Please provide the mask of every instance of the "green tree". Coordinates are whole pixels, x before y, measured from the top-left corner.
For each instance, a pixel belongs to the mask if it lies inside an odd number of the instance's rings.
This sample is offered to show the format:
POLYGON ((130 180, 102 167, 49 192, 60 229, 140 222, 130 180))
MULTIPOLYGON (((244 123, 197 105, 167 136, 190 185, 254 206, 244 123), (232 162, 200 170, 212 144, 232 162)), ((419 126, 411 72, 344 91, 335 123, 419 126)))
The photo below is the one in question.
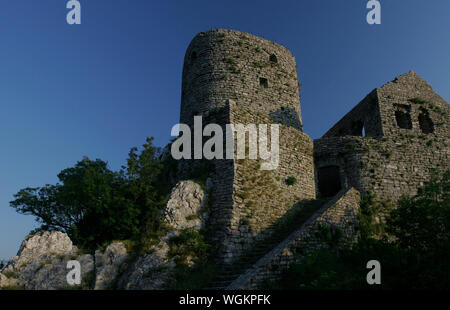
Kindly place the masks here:
POLYGON ((129 153, 126 166, 122 166, 120 173, 126 184, 126 196, 140 206, 144 221, 143 226, 144 231, 150 233, 159 229, 160 219, 160 212, 166 201, 168 188, 167 190, 166 170, 160 159, 160 150, 153 146, 153 138, 147 138, 146 142, 143 146, 143 150, 139 153, 138 148, 132 148, 129 153))
POLYGON ((14 197, 10 204, 18 213, 34 215, 41 226, 41 230, 59 230, 67 233, 76 244, 88 249, 92 249, 106 242, 113 240, 122 240, 137 237, 146 219, 150 218, 155 228, 159 218, 159 212, 164 201, 157 187, 158 179, 161 173, 162 165, 157 157, 158 151, 152 144, 154 138, 148 138, 140 154, 137 148, 131 149, 127 163, 119 172, 111 171, 108 167, 107 163, 99 159, 94 161, 86 157, 77 163, 74 167, 65 169, 58 174, 59 182, 55 185, 48 185, 38 188, 26 188, 19 191, 14 197))

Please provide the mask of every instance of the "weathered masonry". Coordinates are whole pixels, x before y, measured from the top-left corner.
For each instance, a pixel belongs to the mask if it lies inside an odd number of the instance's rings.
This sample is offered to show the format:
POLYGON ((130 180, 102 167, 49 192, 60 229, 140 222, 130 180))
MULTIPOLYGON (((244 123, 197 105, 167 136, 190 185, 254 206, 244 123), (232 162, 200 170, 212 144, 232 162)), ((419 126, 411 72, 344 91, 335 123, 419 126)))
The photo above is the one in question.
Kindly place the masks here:
POLYGON ((449 105, 444 99, 434 92, 431 86, 414 72, 412 71, 379 88, 375 89, 336 124, 320 139, 314 141, 314 148, 318 190, 322 195, 331 196, 342 188, 356 187, 364 196, 371 191, 379 200, 397 200, 403 195, 414 195, 418 187, 429 178, 432 169, 449 169, 449 105))

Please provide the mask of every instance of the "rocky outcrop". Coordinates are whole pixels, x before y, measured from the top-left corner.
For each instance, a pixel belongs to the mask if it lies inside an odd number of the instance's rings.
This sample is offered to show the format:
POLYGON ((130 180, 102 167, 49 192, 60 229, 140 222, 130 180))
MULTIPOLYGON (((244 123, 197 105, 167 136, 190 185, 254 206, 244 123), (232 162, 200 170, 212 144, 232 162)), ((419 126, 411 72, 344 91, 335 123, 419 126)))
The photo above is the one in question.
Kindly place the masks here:
POLYGON ((14 278, 13 277, 9 278, 1 273, 0 274, 0 289, 7 288, 19 287, 18 282, 18 280, 14 278))
POLYGON ((95 285, 94 289, 98 290, 102 290, 111 288, 114 284, 114 282, 118 276, 126 267, 126 263, 128 256, 127 250, 125 246, 122 242, 115 242, 106 247, 106 248, 103 252, 99 251, 95 251, 95 264, 96 268, 95 277, 95 285))
POLYGON ((147 254, 139 257, 130 265, 128 269, 120 278, 118 282, 118 287, 122 289, 143 289, 147 290, 156 289, 164 289, 172 279, 173 271, 174 270, 176 257, 169 257, 169 252, 170 248, 169 241, 172 237, 178 236, 181 230, 188 229, 193 229, 200 230, 204 225, 208 215, 206 211, 207 195, 200 185, 191 180, 178 182, 172 190, 170 197, 163 211, 163 222, 175 229, 161 238, 159 243, 150 248, 147 254))
POLYGON ((73 245, 67 234, 55 231, 53 232, 42 232, 32 235, 26 237, 18 253, 2 271, 0 274, 0 288, 22 288, 30 290, 77 289, 107 289, 111 287, 116 279, 126 267, 126 262, 129 255, 123 242, 115 242, 107 246, 104 251, 96 250, 95 255, 85 254, 81 254, 77 247, 73 245), (67 268, 68 261, 79 261, 81 269, 81 285, 70 286, 67 282, 67 274, 72 270, 67 268))
POLYGON ((89 288, 89 275, 93 272, 94 266, 94 262, 92 256, 87 254, 81 254, 76 246, 74 246, 67 234, 60 232, 54 231, 52 232, 40 232, 26 237, 21 246, 17 256, 13 257, 6 267, 2 271, 0 278, 0 288, 17 287, 21 287, 31 290, 41 290, 64 289, 69 288, 66 277, 70 270, 67 267, 67 262, 71 260, 76 260, 80 262, 82 283, 79 288, 89 288))
POLYGON ((138 289, 149 290, 163 289, 172 280, 173 270, 176 265, 173 260, 169 256, 169 247, 168 240, 170 239, 170 235, 166 235, 159 243, 151 248, 148 254, 139 257, 131 263, 128 269, 120 278, 118 282, 118 288, 126 290, 134 290, 138 289))
POLYGON ((200 185, 193 181, 187 180, 189 181, 181 181, 176 184, 172 191, 168 202, 163 212, 163 220, 176 230, 180 230, 188 228, 192 228, 199 229, 203 227, 207 218, 206 205, 206 194, 200 185))

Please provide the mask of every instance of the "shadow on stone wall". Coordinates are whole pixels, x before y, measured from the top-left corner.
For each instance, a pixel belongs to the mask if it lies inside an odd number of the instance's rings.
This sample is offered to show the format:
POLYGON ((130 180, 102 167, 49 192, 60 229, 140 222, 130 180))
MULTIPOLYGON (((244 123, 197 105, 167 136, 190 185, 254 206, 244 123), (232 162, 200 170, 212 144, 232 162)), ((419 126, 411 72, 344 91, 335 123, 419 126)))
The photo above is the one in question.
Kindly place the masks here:
POLYGON ((296 110, 292 108, 285 108, 283 107, 269 114, 269 115, 272 119, 274 123, 283 124, 294 128, 298 130, 302 131, 303 127, 301 123, 296 110))

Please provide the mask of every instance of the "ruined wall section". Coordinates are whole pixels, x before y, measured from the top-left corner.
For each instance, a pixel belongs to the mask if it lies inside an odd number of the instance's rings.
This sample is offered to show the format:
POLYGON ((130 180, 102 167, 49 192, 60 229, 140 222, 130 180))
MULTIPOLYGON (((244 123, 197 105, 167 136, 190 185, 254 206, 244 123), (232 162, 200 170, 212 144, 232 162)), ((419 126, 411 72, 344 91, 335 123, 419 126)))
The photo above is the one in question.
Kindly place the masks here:
MULTIPOLYGON (((380 140, 369 137, 334 137, 319 139, 314 142, 316 172, 320 174, 321 168, 332 166, 339 166, 339 177, 343 188, 355 187, 365 196, 370 192, 376 195, 376 200, 390 201, 396 201, 403 195, 415 195, 418 187, 423 185, 425 181, 429 179, 434 168, 443 171, 450 169, 450 150, 448 137, 440 137, 424 135, 414 135, 410 134, 391 137, 385 137, 380 140)), ((317 185, 320 186, 320 179, 317 185)))
POLYGON ((450 111, 449 104, 442 97, 435 93, 432 86, 411 70, 410 72, 398 77, 393 81, 386 84, 378 90, 378 99, 380 103, 380 113, 382 120, 383 131, 385 135, 393 137, 412 136, 418 137, 424 140, 448 140, 450 129, 449 115, 450 111))
MULTIPOLYGON (((339 177, 343 188, 354 187, 360 191, 365 197, 369 192, 376 195, 376 200, 383 201, 396 201, 403 195, 413 195, 417 193, 417 188, 423 185, 425 181, 429 179, 434 168, 442 171, 450 169, 449 158, 450 160, 449 141, 437 140, 425 140, 420 137, 403 136, 392 139, 377 140, 369 137, 365 138, 357 137, 336 137, 320 139, 314 142, 315 154, 315 161, 317 173, 324 167, 339 166, 339 177)), ((317 185, 320 186, 320 180, 317 185)))
POLYGON ((375 97, 374 102, 378 102, 379 115, 365 115, 372 112, 363 109, 367 104, 367 98, 348 114, 322 138, 314 141, 315 160, 318 183, 318 191, 321 186, 320 177, 321 170, 331 166, 339 168, 339 180, 343 188, 354 187, 364 195, 370 192, 375 194, 377 200, 387 200, 396 201, 403 195, 414 195, 419 187, 430 178, 433 169, 446 170, 450 168, 449 160, 450 152, 449 104, 433 91, 430 85, 415 73, 411 71, 371 93, 368 97, 375 97), (370 117, 381 120, 381 131, 384 135, 372 137, 369 135, 362 137, 358 134, 346 131, 342 134, 337 134, 341 128, 350 128, 353 120, 358 117, 370 117))
POLYGON ((380 108, 379 106, 377 89, 375 89, 348 113, 326 133, 323 137, 330 137, 353 136, 363 136, 363 130, 366 136, 377 137, 383 136, 382 123, 380 115, 380 108))

